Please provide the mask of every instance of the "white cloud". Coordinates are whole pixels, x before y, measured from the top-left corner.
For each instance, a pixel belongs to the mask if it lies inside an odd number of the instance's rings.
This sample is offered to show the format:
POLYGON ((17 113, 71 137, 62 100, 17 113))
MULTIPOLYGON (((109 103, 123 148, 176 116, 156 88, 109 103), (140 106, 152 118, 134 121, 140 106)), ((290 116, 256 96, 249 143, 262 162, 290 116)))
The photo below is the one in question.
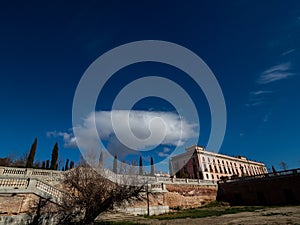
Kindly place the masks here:
POLYGON ((164 147, 163 150, 164 153, 170 152, 172 150, 170 148, 166 147, 164 147))
POLYGON ((158 156, 163 157, 168 157, 169 155, 169 154, 161 152, 160 153, 159 151, 158 156))
POLYGON ((63 132, 51 131, 49 132, 47 132, 47 136, 50 137, 62 137, 64 141, 64 147, 69 148, 75 148, 77 147, 76 140, 76 139, 72 133, 63 132))
MULTIPOLYGON (((197 131, 196 133, 197 124, 190 123, 185 119, 180 117, 176 114, 171 112, 162 112, 126 110, 117 110, 113 111, 99 111, 91 114, 85 119, 82 126, 75 127, 77 136, 75 138, 73 134, 62 132, 48 132, 48 136, 59 136, 63 137, 66 147, 73 147, 77 139, 85 148, 94 149, 99 149, 99 136, 103 142, 107 140, 108 144, 115 147, 120 144, 115 134, 115 130, 112 125, 112 121, 111 117, 112 113, 116 119, 114 121, 118 129, 118 137, 120 136, 126 139, 127 143, 131 143, 129 147, 141 149, 149 148, 161 144, 173 146, 179 145, 179 146, 183 145, 188 139, 197 137, 197 131), (94 132, 93 128, 94 126, 94 122, 93 118, 95 118, 96 127, 97 127, 98 134, 94 132), (131 132, 128 132, 128 123, 131 132), (140 141, 136 141, 138 137, 140 141)), ((166 148, 163 153, 170 151, 166 148)))
POLYGON ((276 81, 288 78, 289 77, 295 75, 294 73, 290 71, 291 69, 291 63, 284 63, 277 65, 270 68, 264 71, 261 75, 257 81, 260 84, 267 84, 276 81))

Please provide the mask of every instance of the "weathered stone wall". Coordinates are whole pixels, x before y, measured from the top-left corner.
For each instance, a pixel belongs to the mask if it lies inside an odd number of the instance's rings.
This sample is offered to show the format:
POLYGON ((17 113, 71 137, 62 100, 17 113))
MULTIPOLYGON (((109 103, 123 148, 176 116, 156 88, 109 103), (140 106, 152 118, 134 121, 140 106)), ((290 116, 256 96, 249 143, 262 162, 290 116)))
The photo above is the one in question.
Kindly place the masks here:
POLYGON ((300 204, 300 173, 296 173, 291 175, 281 176, 276 176, 245 180, 239 180, 232 182, 228 181, 224 183, 219 184, 218 196, 218 200, 226 201, 234 205, 268 205, 291 204, 300 204))
MULTIPOLYGON (((216 200, 217 190, 217 185, 204 185, 182 184, 166 184, 166 192, 149 193, 148 197, 150 206, 168 206, 172 209, 177 208, 193 208, 201 206, 209 202, 216 200)), ((147 197, 145 193, 142 200, 136 201, 126 207, 147 207, 147 197)))
POLYGON ((32 194, 0 194, 0 214, 5 215, 14 215, 28 212, 28 211, 33 204, 38 198, 36 195, 32 194))
POLYGON ((176 184, 167 184, 166 187, 167 191, 164 196, 166 205, 169 205, 170 208, 191 208, 198 207, 209 202, 216 200, 217 190, 217 186, 213 185, 198 185, 180 184, 182 185, 176 184))

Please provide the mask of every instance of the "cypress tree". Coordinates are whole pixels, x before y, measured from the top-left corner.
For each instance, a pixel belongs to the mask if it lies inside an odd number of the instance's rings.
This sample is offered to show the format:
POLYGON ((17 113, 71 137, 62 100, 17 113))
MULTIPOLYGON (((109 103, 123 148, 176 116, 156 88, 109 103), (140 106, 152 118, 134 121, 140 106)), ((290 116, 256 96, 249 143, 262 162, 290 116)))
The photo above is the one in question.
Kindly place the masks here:
POLYGON ((154 162, 153 157, 151 157, 150 162, 151 166, 151 170, 150 175, 153 176, 154 176, 154 162))
POLYGON ((169 172, 171 177, 174 177, 174 173, 172 163, 170 159, 169 162, 169 172))
POLYGON ((66 160, 65 169, 66 171, 69 170, 69 159, 66 160))
POLYGON ((58 154, 58 143, 56 142, 53 148, 52 152, 52 156, 50 169, 53 170, 57 170, 57 166, 58 154))
POLYGON ((103 157, 103 153, 101 150, 99 161, 99 168, 102 169, 103 169, 104 161, 103 157))
POLYGON ((125 174, 125 161, 124 160, 120 163, 119 170, 119 174, 125 174))
POLYGON ((118 168, 117 163, 117 157, 115 154, 114 158, 113 167, 113 172, 116 173, 117 173, 117 166, 118 168))
POLYGON ((47 160, 46 163, 46 169, 49 169, 50 167, 50 160, 47 160))
POLYGON ((143 175, 143 167, 142 160, 142 156, 140 156, 139 163, 139 175, 143 175))
POLYGON ((70 164, 70 169, 73 169, 74 167, 74 161, 71 161, 70 164))
POLYGON ((37 145, 37 139, 36 137, 31 147, 28 157, 26 164, 26 168, 33 168, 33 164, 36 151, 37 145))
POLYGON ((40 168, 45 169, 46 167, 46 162, 44 160, 42 163, 42 167, 40 168))

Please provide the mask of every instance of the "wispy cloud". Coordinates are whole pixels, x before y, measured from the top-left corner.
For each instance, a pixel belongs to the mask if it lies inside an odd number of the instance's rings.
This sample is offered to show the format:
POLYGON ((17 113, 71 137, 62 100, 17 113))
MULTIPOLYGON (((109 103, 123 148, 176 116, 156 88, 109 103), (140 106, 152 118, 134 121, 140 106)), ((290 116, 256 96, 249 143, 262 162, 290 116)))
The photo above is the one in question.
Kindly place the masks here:
POLYGON ((269 98, 270 94, 274 93, 272 92, 274 91, 264 90, 256 90, 258 91, 253 91, 249 93, 249 103, 246 104, 247 107, 249 107, 261 105, 266 102, 269 98))
POLYGON ((266 94, 273 93, 273 91, 259 90, 258 91, 254 91, 250 92, 250 95, 253 96, 260 96, 266 94))
POLYGON ((277 81, 288 78, 296 74, 291 71, 291 63, 287 62, 289 63, 283 63, 272 67, 266 70, 262 73, 257 81, 258 84, 267 84, 272 82, 277 81))
POLYGON ((295 50, 296 49, 292 49, 288 50, 282 53, 281 56, 285 56, 294 52, 295 50))
POLYGON ((269 121, 272 114, 272 111, 269 111, 268 113, 264 115, 263 120, 264 124, 265 123, 269 121))

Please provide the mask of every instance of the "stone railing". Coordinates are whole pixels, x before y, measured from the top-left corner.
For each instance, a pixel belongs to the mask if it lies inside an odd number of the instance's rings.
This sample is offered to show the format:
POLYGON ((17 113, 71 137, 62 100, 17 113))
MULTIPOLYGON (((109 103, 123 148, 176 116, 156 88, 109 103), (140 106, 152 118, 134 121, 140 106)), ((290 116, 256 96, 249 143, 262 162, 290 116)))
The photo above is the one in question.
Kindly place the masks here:
POLYGON ((219 183, 230 182, 246 181, 250 180, 261 179, 268 179, 276 177, 285 176, 293 176, 297 175, 300 176, 300 168, 296 169, 286 170, 282 171, 269 173, 256 175, 252 176, 237 177, 233 178, 228 177, 227 179, 221 180, 220 179, 219 183))
POLYGON ((59 199, 62 195, 62 191, 58 190, 58 189, 53 187, 53 186, 48 185, 48 184, 43 182, 39 180, 37 180, 36 183, 36 188, 40 190, 45 192, 46 193, 56 197, 59 197, 59 199))
POLYGON ((135 184, 144 184, 148 183, 150 184, 161 183, 165 183, 169 184, 170 183, 181 184, 185 184, 206 185, 217 185, 217 181, 208 180, 194 179, 170 178, 166 177, 150 176, 130 175, 117 174, 107 169, 104 169, 103 172, 106 178, 114 182, 124 184, 125 182, 129 183, 131 181, 135 182, 135 184))
POLYGON ((66 194, 64 191, 57 189, 59 188, 54 187, 47 183, 37 178, 21 178, 15 177, 9 176, 11 177, 0 177, 0 193, 3 194, 9 193, 10 194, 32 193, 44 198, 48 199, 56 203, 60 203, 63 195, 66 194))
POLYGON ((11 188, 15 189, 18 188, 24 188, 28 187, 29 183, 28 179, 24 178, 15 178, 11 177, 9 178, 0 178, 0 189, 4 189, 11 188))
MULTIPOLYGON (((209 181, 197 179, 192 179, 172 178, 155 176, 151 176, 129 175, 117 174, 107 169, 102 170, 97 172, 104 174, 107 179, 120 184, 134 185, 149 184, 158 184, 158 186, 163 187, 162 183, 163 184, 182 184, 205 185, 214 185, 218 184, 214 181, 209 181)), ((20 180, 24 180, 28 179, 28 181, 36 178, 36 179, 40 180, 38 188, 46 187, 44 186, 52 183, 50 182, 56 181, 61 182, 64 176, 62 171, 47 170, 27 168, 0 167, 0 178, 5 178, 10 177, 9 180, 13 177, 18 178, 23 178, 20 180), (43 185, 40 184, 41 181, 44 181, 43 185)), ((53 186, 49 185, 48 189, 44 189, 44 191, 49 190, 53 186)), ((152 189, 158 191, 157 188, 152 189)), ((56 193, 52 195, 57 196, 56 193)), ((160 191, 164 191, 162 188, 160 191)))
POLYGON ((51 170, 36 169, 30 168, 23 168, 5 167, 0 167, 0 176, 14 176, 14 175, 18 176, 23 175, 28 177, 35 176, 41 176, 54 177, 58 177, 60 178, 62 176, 61 171, 51 170))

